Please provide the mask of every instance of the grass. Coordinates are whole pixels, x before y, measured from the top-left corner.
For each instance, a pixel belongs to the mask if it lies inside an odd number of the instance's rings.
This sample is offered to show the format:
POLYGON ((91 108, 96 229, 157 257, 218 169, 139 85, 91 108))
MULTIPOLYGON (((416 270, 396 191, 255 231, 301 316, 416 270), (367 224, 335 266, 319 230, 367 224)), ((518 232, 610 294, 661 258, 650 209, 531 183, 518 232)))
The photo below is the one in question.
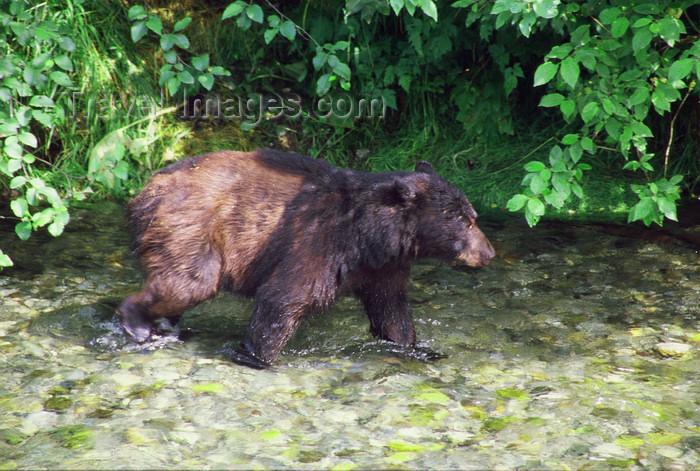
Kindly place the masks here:
MULTIPOLYGON (((257 147, 270 147, 318 156, 338 166, 375 171, 410 169, 419 160, 429 160, 440 173, 466 193, 479 212, 495 215, 507 214, 506 201, 521 188, 525 162, 533 160, 546 161, 549 150, 561 132, 557 124, 525 123, 515 136, 495 142, 481 141, 466 135, 461 125, 435 116, 439 104, 426 95, 413 97, 406 109, 422 111, 423 121, 397 113, 390 117, 394 122, 361 122, 352 127, 333 126, 314 120, 291 122, 268 122, 249 132, 242 131, 238 120, 196 123, 178 120, 176 113, 165 113, 149 119, 123 114, 130 102, 141 97, 158 97, 157 72, 163 61, 159 45, 154 41, 132 42, 125 7, 116 0, 105 1, 89 0, 71 18, 78 48, 74 56, 78 76, 91 77, 82 81, 75 119, 59 130, 59 149, 52 162, 59 168, 52 177, 57 182, 69 176, 79 184, 90 185, 89 177, 85 176, 90 151, 103 137, 116 130, 124 129, 130 140, 139 139, 149 143, 146 153, 129 155, 131 166, 129 180, 110 190, 95 184, 96 198, 114 197, 125 199, 136 193, 152 171, 180 158, 221 149, 251 150, 257 147), (90 104, 107 98, 116 100, 118 110, 108 119, 89 114, 90 104)), ((196 18, 186 31, 196 53, 211 51, 212 63, 233 65, 234 77, 222 86, 236 93, 280 85, 264 74, 263 58, 255 52, 260 50, 262 39, 253 34, 243 34, 229 22, 220 22, 218 12, 203 9, 194 2, 155 1, 150 6, 168 23, 188 15, 196 18)), ((618 160, 601 154, 586 161, 594 167, 584 177, 585 199, 574 198, 560 211, 548 210, 548 216, 566 219, 609 219, 623 221, 636 196, 629 191, 630 177, 616 167, 618 160)))

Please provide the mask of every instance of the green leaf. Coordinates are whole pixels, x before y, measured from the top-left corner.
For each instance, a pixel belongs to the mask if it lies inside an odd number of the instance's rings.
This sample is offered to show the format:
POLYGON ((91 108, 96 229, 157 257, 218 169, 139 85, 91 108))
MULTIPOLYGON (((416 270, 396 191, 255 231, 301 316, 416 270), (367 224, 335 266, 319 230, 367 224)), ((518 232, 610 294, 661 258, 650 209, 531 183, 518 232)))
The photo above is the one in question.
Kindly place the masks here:
POLYGON ((28 221, 24 221, 19 223, 15 225, 15 231, 18 237, 22 240, 27 240, 31 236, 32 228, 32 224, 28 221))
MULTIPOLYGON (((172 49, 169 50, 164 52, 163 57, 169 64, 175 64, 177 61, 178 57, 176 52, 172 49)), ((161 78, 163 74, 163 71, 161 68, 161 78)))
POLYGON ((19 141, 26 145, 30 147, 36 148, 38 144, 38 143, 37 139, 35 135, 29 132, 25 131, 23 131, 18 135, 19 141))
POLYGON ((653 94, 652 92, 651 101, 657 112, 661 115, 665 112, 670 111, 671 107, 670 108, 670 103, 663 93, 657 88, 655 88, 653 94))
POLYGON ((52 127, 53 125, 52 116, 44 111, 38 110, 32 110, 32 117, 41 124, 46 127, 52 127))
MULTIPOLYGON (((562 144, 568 146, 572 145, 577 142, 578 142, 579 138, 578 134, 571 133, 564 136, 561 141, 562 144)), ((554 146, 557 147, 559 146, 554 146)))
POLYGON ((9 204, 13 212, 18 218, 22 218, 28 215, 28 206, 27 201, 21 197, 14 200, 9 204))
POLYGON ((612 24, 611 29, 611 33, 613 37, 618 38, 623 37, 629 27, 630 23, 627 17, 622 16, 616 19, 612 24))
POLYGON ((639 121, 631 121, 628 126, 636 136, 645 137, 653 137, 653 134, 649 127, 643 123, 639 121))
POLYGON ((635 90, 628 100, 628 103, 630 107, 638 105, 646 102, 649 98, 649 90, 645 87, 640 87, 635 90))
POLYGON ((560 73, 565 82, 569 85, 570 88, 575 88, 576 83, 578 80, 580 72, 579 65, 577 60, 571 57, 566 57, 561 63, 560 69, 560 73))
POLYGON ((0 268, 4 267, 8 267, 13 265, 11 258, 0 250, 0 268))
POLYGON ((59 208, 54 216, 53 222, 48 226, 47 230, 52 236, 57 237, 63 233, 64 227, 69 223, 70 217, 68 212, 65 206, 59 208))
POLYGON ((553 18, 557 16, 558 12, 557 6, 560 2, 556 0, 540 0, 533 3, 533 9, 537 16, 544 18, 549 19, 553 18))
MULTIPOLYGON (((248 16, 244 14, 240 14, 242 15, 239 15, 236 21, 236 25, 243 31, 247 31, 251 26, 252 22, 248 16)), ((241 124, 243 125, 245 122, 241 124)))
POLYGON ((190 47, 190 43, 188 38, 185 35, 181 34, 175 34, 173 38, 175 44, 179 47, 183 49, 187 49, 190 47))
POLYGON ((607 8, 601 11, 599 15, 599 18, 602 24, 609 24, 621 15, 621 10, 615 6, 611 8, 607 8))
POLYGON ((269 44, 279 32, 278 28, 270 28, 265 31, 263 35, 266 44, 269 44))
POLYGON ((180 81, 177 77, 174 77, 167 81, 167 86, 168 92, 170 96, 174 96, 177 91, 179 87, 181 82, 180 81))
POLYGON ((25 82, 30 86, 37 87, 41 87, 45 80, 45 76, 42 74, 40 69, 35 67, 25 67, 24 71, 22 76, 25 82))
POLYGON ((161 36, 160 43, 161 47, 164 51, 168 51, 174 47, 175 43, 175 36, 172 34, 165 34, 161 36))
POLYGON ((632 44, 633 51, 636 53, 642 50, 647 49, 651 42, 652 36, 653 36, 649 28, 644 27, 636 31, 633 37, 632 44))
POLYGON ((50 222, 51 222, 55 214, 55 208, 46 208, 41 211, 32 215, 33 227, 35 230, 39 228, 44 226, 50 222))
POLYGON ((53 100, 47 96, 43 95, 35 95, 30 99, 29 106, 40 108, 41 107, 52 107, 56 105, 53 100))
POLYGON ((433 0, 423 0, 422 5, 420 6, 424 13, 431 18, 437 23, 438 21, 438 14, 436 6, 433 0))
POLYGON ((399 85, 403 88, 406 93, 410 93, 410 86, 413 80, 412 76, 408 74, 403 74, 405 75, 400 76, 398 80, 399 85))
POLYGON ((64 72, 56 70, 53 70, 48 76, 57 84, 71 89, 74 85, 72 81, 68 75, 64 72))
POLYGON ((673 47, 680 38, 682 23, 676 18, 670 16, 666 16, 661 18, 658 23, 660 36, 666 41, 669 46, 673 47))
POLYGON ((684 79, 692 71, 694 64, 695 60, 688 58, 685 59, 677 60, 671 66, 669 70, 668 79, 671 83, 684 79))
POLYGON ((268 23, 272 29, 279 29, 279 27, 281 22, 280 17, 274 14, 272 15, 268 15, 268 23))
POLYGON ((534 86, 539 86, 548 83, 556 74, 559 68, 559 65, 551 62, 550 61, 546 61, 538 67, 535 72, 534 79, 534 86))
POLYGON ((253 21, 258 23, 262 23, 264 18, 264 14, 262 9, 258 4, 254 4, 246 7, 246 15, 253 21))
POLYGON ((531 172, 539 172, 546 168, 545 164, 539 161, 532 161, 527 163, 524 167, 526 171, 531 172))
POLYGON ((234 16, 238 16, 238 15, 245 10, 248 4, 244 2, 239 0, 230 4, 224 11, 222 15, 222 20, 224 20, 234 16))
POLYGON ((219 75, 230 76, 231 74, 230 72, 222 67, 218 66, 215 66, 210 69, 210 72, 214 75, 219 75))
POLYGON ((188 84, 192 84, 196 81, 195 80, 191 73, 185 70, 186 71, 179 72, 177 75, 177 79, 182 83, 188 84))
POLYGON ((597 114, 599 109, 599 105, 595 102, 590 102, 582 109, 581 114, 582 119, 586 123, 590 122, 594 118, 595 118, 597 114))
POLYGON ((281 24, 279 30, 280 34, 292 42, 295 38, 296 34, 296 28, 295 24, 291 21, 287 20, 281 24))
POLYGON ((198 76, 197 79, 202 86, 207 90, 211 90, 213 87, 215 81, 214 76, 210 73, 206 73, 198 76))
POLYGON ((330 90, 331 82, 331 74, 324 74, 318 79, 316 87, 316 92, 317 96, 322 96, 326 94, 330 90))
POLYGON ((529 198, 522 194, 517 194, 510 198, 510 199, 507 203, 507 207, 509 211, 514 212, 518 211, 524 207, 527 202, 529 198))
POLYGON ((150 14, 146 23, 147 28, 159 35, 163 34, 162 33, 162 23, 161 19, 157 16, 152 14, 151 16, 150 14))
POLYGON ((146 19, 147 15, 146 11, 143 6, 135 5, 130 8, 128 12, 128 17, 129 21, 139 20, 146 19))
POLYGON ((67 55, 66 56, 65 54, 54 57, 55 64, 65 71, 72 72, 74 69, 73 64, 71 60, 67 55))
POLYGON ((650 197, 642 197, 638 203, 630 209, 628 217, 628 222, 632 222, 634 221, 641 220, 645 221, 646 226, 650 224, 646 223, 646 218, 651 215, 654 209, 655 205, 653 201, 650 197))
POLYGON ((173 28, 174 32, 178 32, 184 29, 191 23, 192 19, 191 17, 185 17, 177 22, 174 26, 173 28))
POLYGON ((560 110, 566 119, 568 119, 575 113, 576 109, 576 105, 574 101, 570 99, 566 99, 561 103, 560 108, 560 110))
POLYGON ((581 139, 581 146, 583 149, 591 154, 595 154, 597 148, 593 140, 590 138, 586 136, 581 139))
POLYGON ((208 54, 204 54, 199 56, 193 57, 191 61, 193 67, 201 72, 205 71, 209 66, 210 59, 208 54))
POLYGON ((76 50, 76 46, 72 39, 68 37, 61 37, 58 41, 61 48, 66 51, 69 52, 73 52, 76 50))
POLYGON ((322 52, 321 48, 317 48, 317 53, 314 57, 312 61, 315 70, 319 70, 325 65, 328 60, 329 54, 325 52, 322 52))
POLYGON ((3 150, 12 160, 8 163, 8 170, 13 172, 21 168, 22 158, 24 153, 21 145, 17 142, 9 142, 13 136, 6 139, 3 150))
POLYGON ((538 106, 545 107, 553 107, 560 106, 564 100, 564 96, 558 93, 554 93, 543 96, 538 106))
POLYGON ((549 188, 549 181, 544 179, 539 173, 533 176, 530 182, 530 186, 529 187, 533 194, 538 195, 543 193, 545 189, 549 188))
POLYGON ((339 62, 332 67, 334 73, 335 73, 343 79, 346 80, 350 80, 351 78, 351 72, 349 67, 347 64, 340 62, 339 62))
MULTIPOLYGON (((551 164, 553 164, 562 160, 563 155, 563 151, 559 145, 554 145, 550 151, 549 156, 550 165, 551 164)), ((544 164, 543 167, 544 169, 544 164)))
POLYGON ((664 215, 667 218, 674 221, 677 221, 676 206, 675 202, 668 198, 663 196, 657 196, 657 204, 659 209, 664 215))
POLYGON ((51 187, 42 187, 38 189, 39 193, 45 196, 50 204, 55 208, 58 207, 63 206, 63 201, 57 191, 57 190, 51 187))
POLYGON ((583 151, 580 144, 579 143, 575 143, 569 147, 569 152, 571 159, 573 163, 577 163, 580 159, 582 157, 583 151))
POLYGON ((546 57, 551 58, 563 59, 567 57, 571 52, 573 50, 573 46, 569 43, 564 44, 553 47, 546 57))
POLYGON ((147 26, 145 21, 139 21, 131 26, 131 37, 133 42, 138 42, 147 34, 148 30, 147 26))
POLYGON ((23 176, 18 176, 13 178, 10 182, 10 187, 11 189, 15 189, 25 185, 27 181, 27 179, 23 176))
POLYGON ((537 224, 540 218, 545 212, 545 207, 543 203, 538 198, 533 198, 528 201, 526 208, 525 216, 529 226, 532 227, 537 224))
MULTIPOLYGON (((390 5, 392 8, 396 16, 398 16, 400 12, 404 5, 404 0, 389 0, 390 5)), ((454 4, 451 6, 456 7, 458 5, 454 4)))

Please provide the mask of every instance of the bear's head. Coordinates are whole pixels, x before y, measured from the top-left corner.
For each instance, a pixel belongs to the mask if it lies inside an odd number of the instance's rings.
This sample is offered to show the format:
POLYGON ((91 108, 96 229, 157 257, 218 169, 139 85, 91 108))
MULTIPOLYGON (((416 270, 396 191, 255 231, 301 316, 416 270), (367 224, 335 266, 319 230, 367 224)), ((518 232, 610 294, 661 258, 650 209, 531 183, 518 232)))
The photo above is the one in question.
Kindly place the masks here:
POLYGON ((486 237, 476 224, 477 214, 465 196, 455 187, 439 176, 428 162, 421 161, 417 164, 414 173, 396 181, 396 186, 405 203, 412 208, 411 212, 416 219, 416 240, 418 257, 436 258, 447 261, 458 261, 470 266, 484 266, 494 257, 495 251, 486 237))

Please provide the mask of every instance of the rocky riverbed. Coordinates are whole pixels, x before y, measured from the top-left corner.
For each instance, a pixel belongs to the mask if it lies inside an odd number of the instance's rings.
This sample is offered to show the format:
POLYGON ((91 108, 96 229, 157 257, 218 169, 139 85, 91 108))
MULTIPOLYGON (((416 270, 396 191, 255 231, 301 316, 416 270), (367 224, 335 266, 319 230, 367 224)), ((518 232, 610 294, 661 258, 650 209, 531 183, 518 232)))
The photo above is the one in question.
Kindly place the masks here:
POLYGON ((224 294, 186 313, 178 337, 165 337, 145 346, 129 345, 114 322, 114 308, 123 297, 138 290, 141 279, 129 249, 122 207, 108 203, 94 210, 77 211, 65 234, 57 239, 35 235, 28 242, 18 242, 9 226, 0 231, 0 246, 15 259, 16 266, 0 273, 0 469, 263 469, 276 468, 345 470, 354 468, 457 469, 693 469, 700 466, 700 262, 698 249, 684 239, 633 237, 564 224, 540 225, 534 230, 515 222, 481 223, 499 253, 490 266, 477 270, 424 262, 414 266, 411 293, 419 345, 446 357, 424 363, 372 338, 360 304, 350 297, 301 328, 269 371, 256 371, 229 363, 219 351, 243 338, 251 310, 250 301, 224 294))

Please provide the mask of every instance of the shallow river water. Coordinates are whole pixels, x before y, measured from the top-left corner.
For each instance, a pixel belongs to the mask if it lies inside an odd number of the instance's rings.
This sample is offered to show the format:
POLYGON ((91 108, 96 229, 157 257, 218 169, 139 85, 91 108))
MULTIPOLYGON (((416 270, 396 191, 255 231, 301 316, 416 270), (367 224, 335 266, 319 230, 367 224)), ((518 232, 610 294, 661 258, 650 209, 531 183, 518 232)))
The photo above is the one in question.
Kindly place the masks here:
POLYGON ((224 294, 184 315, 179 339, 166 337, 143 348, 128 344, 116 325, 112 313, 121 299, 139 289, 141 278, 129 251, 122 207, 105 203, 96 210, 75 211, 65 234, 57 239, 38 236, 19 243, 6 223, 0 232, 0 247, 12 256, 17 266, 0 274, 0 469, 275 469, 611 469, 696 469, 700 464, 700 262, 697 246, 611 235, 586 227, 542 224, 533 230, 516 222, 481 223, 499 253, 491 265, 481 269, 454 268, 431 262, 414 265, 411 295, 419 345, 447 356, 429 363, 402 356, 371 337, 359 302, 344 298, 330 312, 303 325, 269 371, 256 371, 230 363, 216 351, 243 338, 251 310, 250 301, 224 294))

